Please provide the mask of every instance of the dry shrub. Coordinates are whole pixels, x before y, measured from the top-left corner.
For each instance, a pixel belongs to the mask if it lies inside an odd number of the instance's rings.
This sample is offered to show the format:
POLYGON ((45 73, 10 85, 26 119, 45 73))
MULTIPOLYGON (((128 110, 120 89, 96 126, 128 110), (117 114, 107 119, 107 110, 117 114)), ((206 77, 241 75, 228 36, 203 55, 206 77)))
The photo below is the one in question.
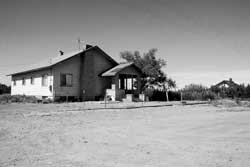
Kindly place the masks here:
POLYGON ((34 96, 18 95, 2 94, 4 95, 0 95, 0 104, 11 103, 37 103, 39 99, 38 99, 34 96))

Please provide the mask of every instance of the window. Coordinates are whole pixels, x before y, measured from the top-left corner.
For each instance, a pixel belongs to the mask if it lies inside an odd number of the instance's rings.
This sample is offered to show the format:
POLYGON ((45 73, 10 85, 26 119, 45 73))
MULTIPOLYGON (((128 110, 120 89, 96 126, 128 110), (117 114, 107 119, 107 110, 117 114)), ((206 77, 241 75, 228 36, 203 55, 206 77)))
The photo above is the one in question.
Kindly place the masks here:
POLYGON ((138 85, 137 78, 132 78, 132 82, 133 88, 131 89, 136 90, 137 90, 138 85))
POLYGON ((48 86, 48 75, 46 74, 42 76, 42 86, 48 86))
POLYGON ((32 76, 30 79, 30 84, 33 85, 34 85, 34 78, 32 76))
POLYGON ((13 82, 13 86, 16 86, 16 80, 14 78, 13 82))
POLYGON ((24 77, 22 80, 22 85, 25 85, 26 83, 26 81, 24 77))
POLYGON ((119 89, 132 90, 137 90, 138 84, 137 80, 137 76, 135 75, 125 75, 121 74, 120 76, 119 74, 119 89))
POLYGON ((61 86, 70 87, 72 86, 73 76, 72 74, 61 74, 61 79, 60 77, 61 85, 61 86))
POLYGON ((126 81, 126 85, 127 87, 126 86, 127 90, 132 90, 132 78, 127 78, 126 81))

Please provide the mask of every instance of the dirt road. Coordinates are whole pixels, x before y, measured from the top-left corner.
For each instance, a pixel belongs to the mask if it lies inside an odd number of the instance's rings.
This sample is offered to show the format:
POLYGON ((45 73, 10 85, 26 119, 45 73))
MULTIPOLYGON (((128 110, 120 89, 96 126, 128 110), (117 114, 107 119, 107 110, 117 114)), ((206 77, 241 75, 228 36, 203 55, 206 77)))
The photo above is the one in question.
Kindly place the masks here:
POLYGON ((84 111, 84 108, 89 107, 98 106, 94 103, 88 103, 84 104, 78 103, 76 104, 9 104, 0 106, 0 167, 16 166, 25 167, 29 166, 40 167, 48 166, 51 167, 77 167, 81 166, 86 167, 144 167, 148 166, 157 167, 201 167, 250 167, 250 107, 228 107, 208 105, 183 106, 177 105, 153 108, 119 109, 106 109, 84 111), (82 109, 77 111, 77 107, 82 109))

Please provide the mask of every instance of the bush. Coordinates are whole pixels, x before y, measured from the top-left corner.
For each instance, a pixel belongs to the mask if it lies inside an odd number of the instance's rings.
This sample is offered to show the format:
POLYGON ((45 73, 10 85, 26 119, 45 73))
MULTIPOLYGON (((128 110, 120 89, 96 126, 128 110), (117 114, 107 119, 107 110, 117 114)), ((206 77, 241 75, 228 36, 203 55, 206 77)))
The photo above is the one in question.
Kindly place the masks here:
POLYGON ((0 96, 0 104, 7 103, 11 102, 11 95, 7 94, 3 94, 1 95, 0 96))
POLYGON ((168 95, 169 97, 169 101, 180 101, 181 99, 181 93, 178 91, 179 92, 175 91, 169 91, 168 95))
MULTIPOLYGON (((166 91, 163 91, 151 89, 148 89, 144 91, 146 97, 147 96, 149 99, 149 101, 167 101, 166 95, 166 91)), ((169 99, 169 101, 180 101, 181 99, 181 97, 180 92, 169 91, 168 93, 169 99)))
POLYGON ((21 103, 19 102, 26 103, 37 103, 39 99, 38 99, 34 96, 18 95, 12 95, 12 96, 8 94, 2 94, 4 95, 0 95, 0 102, 1 104, 8 103, 21 103))
POLYGON ((187 86, 182 90, 182 96, 183 100, 202 100, 200 101, 207 100, 213 100, 217 98, 217 97, 216 93, 212 92, 211 90, 206 87, 201 85, 191 84, 187 86))
POLYGON ((237 86, 231 87, 227 87, 229 88, 223 87, 211 86, 210 90, 215 93, 219 95, 222 98, 240 98, 245 99, 250 98, 250 87, 249 83, 246 87, 244 84, 242 84, 237 86))

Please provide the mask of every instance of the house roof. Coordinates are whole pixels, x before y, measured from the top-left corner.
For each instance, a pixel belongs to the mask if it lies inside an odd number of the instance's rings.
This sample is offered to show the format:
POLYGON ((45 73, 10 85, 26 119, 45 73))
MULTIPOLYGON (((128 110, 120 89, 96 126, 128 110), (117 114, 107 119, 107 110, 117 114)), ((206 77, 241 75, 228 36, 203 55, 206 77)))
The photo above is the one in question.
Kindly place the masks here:
POLYGON ((115 76, 117 73, 130 66, 133 65, 136 67, 134 64, 135 63, 129 62, 131 63, 122 63, 114 67, 103 73, 102 74, 101 76, 105 76, 103 77, 110 76, 115 76))
POLYGON ((231 80, 233 79, 228 79, 230 80, 224 80, 214 86, 216 87, 220 87, 221 85, 225 85, 224 84, 229 86, 230 87, 235 87, 240 86, 238 84, 233 81, 231 80))
POLYGON ((101 52, 102 52, 105 57, 115 64, 119 64, 113 59, 97 46, 94 46, 87 49, 79 51, 75 51, 61 55, 54 57, 49 59, 43 60, 39 62, 25 67, 20 70, 7 75, 7 76, 19 74, 29 72, 35 71, 50 67, 58 63, 68 59, 81 53, 83 53, 88 51, 92 49, 96 49, 101 52))

